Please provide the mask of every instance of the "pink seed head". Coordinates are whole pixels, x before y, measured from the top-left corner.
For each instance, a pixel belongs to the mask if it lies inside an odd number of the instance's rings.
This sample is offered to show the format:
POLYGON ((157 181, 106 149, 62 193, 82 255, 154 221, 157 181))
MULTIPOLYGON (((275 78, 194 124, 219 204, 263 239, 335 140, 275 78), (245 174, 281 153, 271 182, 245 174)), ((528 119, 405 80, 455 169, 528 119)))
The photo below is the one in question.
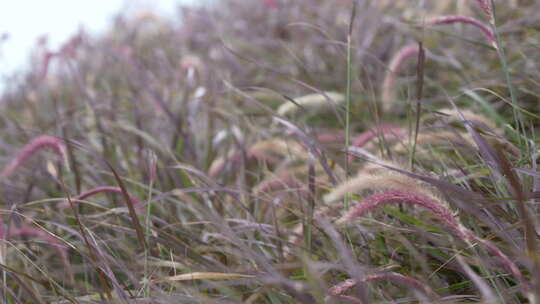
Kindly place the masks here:
POLYGON ((38 41, 38 45, 44 50, 41 61, 41 65, 38 72, 39 74, 39 79, 42 80, 47 76, 52 59, 56 57, 70 57, 72 58, 76 56, 79 47, 82 43, 83 39, 83 34, 82 32, 72 37, 57 51, 52 51, 48 50, 46 44, 47 44, 46 35, 38 41))
POLYGON ((58 253, 62 260, 65 265, 69 266, 69 261, 67 251, 63 246, 60 241, 48 233, 39 229, 25 226, 14 230, 10 231, 9 236, 12 237, 34 237, 42 240, 54 248, 54 250, 58 253))
POLYGON ((285 172, 285 173, 265 181, 259 184, 256 188, 256 194, 271 194, 277 192, 287 191, 291 193, 296 193, 303 198, 309 197, 309 193, 307 192, 306 187, 302 182, 295 177, 293 173, 289 172, 285 172))
MULTIPOLYGON (((104 186, 102 187, 98 187, 87 191, 82 193, 76 197, 75 197, 73 201, 74 203, 78 200, 84 200, 84 199, 99 193, 112 193, 121 194, 123 193, 121 188, 117 187, 108 186, 104 186)), ((128 194, 129 198, 130 201, 137 210, 142 210, 144 207, 140 201, 135 197, 131 195, 128 194)), ((60 206, 63 207, 67 207, 69 206, 69 202, 67 201, 60 206)))
MULTIPOLYGON (((209 169, 208 175, 211 177, 216 177, 220 175, 226 168, 228 164, 237 164, 241 162, 243 157, 243 151, 237 151, 232 154, 224 159, 219 159, 214 162, 209 169)), ((279 160, 275 157, 274 157, 267 153, 255 149, 251 149, 246 152, 246 160, 249 161, 255 160, 264 161, 271 163, 277 163, 279 160)))
POLYGON ((384 111, 388 111, 394 98, 394 86, 396 78, 403 64, 409 59, 418 55, 419 51, 418 45, 415 43, 406 46, 400 49, 394 56, 390 62, 382 87, 381 99, 382 105, 384 111))
POLYGON ((436 17, 431 19, 426 22, 427 24, 436 25, 442 24, 463 23, 473 25, 483 32, 486 37, 493 47, 497 49, 497 43, 494 35, 492 31, 488 26, 473 18, 468 17, 464 16, 442 16, 436 17))
POLYGON ((476 0, 476 1, 478 5, 490 19, 491 21, 493 17, 493 12, 491 4, 491 0, 476 0))
POLYGON ((277 0, 263 0, 263 3, 265 7, 271 9, 275 9, 279 8, 279 1, 277 0))
POLYGON ((371 211, 383 205, 390 204, 405 204, 419 206, 431 212, 433 216, 439 219, 446 228, 458 238, 471 242, 476 242, 484 247, 495 256, 499 257, 503 262, 504 265, 521 284, 523 290, 526 294, 530 288, 529 284, 525 281, 521 272, 515 263, 497 247, 488 241, 478 237, 473 233, 462 225, 455 219, 450 210, 427 196, 409 192, 392 190, 382 193, 373 195, 365 199, 357 205, 343 217, 337 223, 348 221, 355 217, 362 216, 371 211))
POLYGON ((65 159, 66 155, 66 148, 63 140, 52 136, 43 135, 34 139, 24 147, 8 165, 4 168, 0 174, 0 177, 6 177, 12 174, 16 169, 27 161, 38 151, 45 148, 50 148, 61 159, 65 159))
POLYGON ((330 295, 337 296, 342 295, 350 289, 357 285, 357 281, 353 279, 349 279, 336 285, 330 288, 328 292, 330 295))
POLYGON ((56 52, 49 51, 45 51, 41 60, 41 65, 38 72, 39 74, 39 79, 42 80, 47 76, 51 62, 51 61, 54 57, 58 55, 56 52))
POLYGON ((353 146, 358 147, 362 147, 380 134, 384 135, 400 137, 404 132, 402 128, 397 126, 391 125, 381 125, 376 127, 362 133, 353 139, 353 146))
POLYGON ((73 36, 63 45, 62 46, 58 52, 61 55, 67 57, 75 57, 77 54, 78 49, 81 44, 82 44, 83 40, 83 33, 81 32, 73 36))
MULTIPOLYGON (((383 124, 373 128, 360 134, 353 139, 352 144, 355 147, 363 147, 372 140, 376 138, 381 135, 385 138, 391 138, 389 137, 397 138, 401 138, 405 135, 405 131, 400 127, 388 124, 383 124)), ((349 156, 349 161, 353 160, 353 155, 349 156)))
POLYGON ((42 48, 47 48, 48 43, 49 39, 48 35, 45 34, 38 37, 37 36, 37 41, 36 43, 37 47, 42 48))
POLYGON ((334 143, 343 142, 344 140, 344 136, 343 132, 330 132, 326 133, 322 133, 317 135, 317 139, 320 143, 325 144, 330 144, 334 143))
POLYGON ((457 236, 457 237, 467 239, 466 229, 456 220, 452 214, 452 212, 440 203, 427 196, 411 192, 392 190, 372 195, 365 199, 359 203, 343 217, 338 222, 342 222, 348 221, 356 217, 362 216, 369 212, 374 210, 381 206, 388 204, 404 204, 418 206, 428 210, 434 216, 439 219, 444 226, 449 229, 449 231, 457 236))
POLYGON ((515 263, 505 254, 497 247, 490 242, 484 239, 478 237, 471 233, 467 238, 471 241, 475 241, 477 242, 489 251, 492 255, 497 257, 501 259, 504 266, 520 283, 522 290, 526 293, 530 289, 530 285, 524 278, 521 272, 515 263))

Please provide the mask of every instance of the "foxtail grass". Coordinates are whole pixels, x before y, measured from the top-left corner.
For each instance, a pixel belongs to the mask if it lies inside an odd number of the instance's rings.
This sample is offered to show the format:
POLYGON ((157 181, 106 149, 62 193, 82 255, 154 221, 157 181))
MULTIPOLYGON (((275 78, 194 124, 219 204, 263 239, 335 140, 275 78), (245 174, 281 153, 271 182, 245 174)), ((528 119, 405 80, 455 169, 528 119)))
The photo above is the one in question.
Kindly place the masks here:
POLYGON ((22 148, 22 150, 17 153, 15 157, 0 173, 0 177, 7 177, 12 174, 21 166, 34 156, 35 153, 41 150, 46 148, 50 148, 57 156, 60 160, 64 161, 66 158, 66 148, 63 140, 59 138, 51 136, 43 135, 34 139, 29 143, 22 148))

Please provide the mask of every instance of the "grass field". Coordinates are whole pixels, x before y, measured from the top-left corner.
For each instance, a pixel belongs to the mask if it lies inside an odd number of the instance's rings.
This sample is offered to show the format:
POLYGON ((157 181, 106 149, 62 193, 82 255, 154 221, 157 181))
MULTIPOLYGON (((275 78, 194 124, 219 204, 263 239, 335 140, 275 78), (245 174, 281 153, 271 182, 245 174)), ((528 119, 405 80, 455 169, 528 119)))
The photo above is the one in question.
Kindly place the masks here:
POLYGON ((540 303, 540 214, 540 136, 540 2, 532 0, 395 0, 359 1, 348 0, 222 0, 213 7, 182 8, 177 22, 151 15, 119 16, 107 34, 97 37, 80 32, 58 49, 36 45, 30 71, 15 77, 0 100, 0 291, 4 303, 540 303))

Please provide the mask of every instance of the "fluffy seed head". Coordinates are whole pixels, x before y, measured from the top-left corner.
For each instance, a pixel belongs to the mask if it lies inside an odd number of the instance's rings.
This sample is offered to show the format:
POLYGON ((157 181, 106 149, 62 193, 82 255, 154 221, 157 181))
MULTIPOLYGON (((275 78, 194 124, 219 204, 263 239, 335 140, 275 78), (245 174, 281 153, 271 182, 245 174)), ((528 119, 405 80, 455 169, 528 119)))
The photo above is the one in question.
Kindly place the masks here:
MULTIPOLYGON (((417 136, 416 143, 417 146, 427 146, 429 145, 436 146, 434 145, 447 146, 450 144, 454 144, 460 146, 475 147, 475 144, 471 136, 467 133, 463 133, 448 131, 440 131, 438 132, 422 133, 417 136)), ((392 148, 393 153, 408 153, 412 143, 412 139, 404 142, 397 142, 392 148)), ((417 151, 421 153, 421 150, 417 151)))
POLYGON ((491 1, 489 0, 476 0, 477 3, 480 8, 481 8, 491 21, 493 17, 493 11, 491 5, 491 1))
POLYGON ((292 191, 292 193, 296 193, 302 197, 307 197, 308 193, 305 186, 301 181, 296 178, 292 172, 284 172, 284 173, 264 180, 256 186, 254 188, 253 192, 257 195, 265 193, 273 193, 285 191, 292 191))
POLYGON ((375 173, 377 174, 366 173, 362 171, 357 175, 336 187, 334 190, 324 196, 324 202, 329 203, 334 202, 344 197, 350 193, 361 193, 362 191, 369 190, 375 191, 380 190, 389 190, 414 191, 420 193, 429 193, 429 191, 424 190, 417 180, 398 173, 389 172, 389 170, 386 170, 375 173))
POLYGON ((496 49, 498 48, 495 36, 492 31, 488 26, 473 18, 464 16, 442 16, 436 17, 431 19, 426 22, 427 24, 436 25, 442 24, 463 23, 473 25, 483 32, 486 37, 493 47, 496 49))
POLYGON ((278 0, 264 0, 263 2, 265 7, 271 9, 275 9, 279 8, 279 4, 278 0))
POLYGON ((4 168, 0 174, 0 177, 6 177, 12 174, 16 169, 27 161, 38 151, 45 148, 49 148, 53 150, 54 153, 58 155, 59 158, 65 160, 66 156, 66 148, 63 140, 52 136, 43 135, 34 139, 24 147, 8 165, 4 168))
MULTIPOLYGON (((361 133, 352 139, 352 146, 361 148, 373 140, 377 138, 382 137, 387 140, 394 139, 398 139, 404 137, 406 133, 401 127, 396 126, 388 124, 383 124, 361 133)), ((349 155, 349 161, 353 161, 354 157, 353 155, 349 155)))
POLYGON ((390 110, 391 106, 394 101, 395 97, 395 89, 394 87, 396 78, 403 64, 409 59, 418 55, 419 53, 419 49, 417 44, 410 44, 400 49, 394 56, 390 62, 386 75, 383 82, 381 95, 382 109, 386 112, 390 110))
POLYGON ((359 217, 384 205, 389 204, 402 204, 418 206, 428 210, 452 233, 457 237, 466 239, 466 229, 456 220, 451 211, 442 204, 425 195, 419 194, 413 192, 405 191, 392 190, 372 195, 365 199, 354 207, 346 214, 335 222, 339 225, 351 220, 356 217, 359 217))
POLYGON ((356 217, 362 216, 371 211, 383 205, 390 204, 407 204, 422 207, 432 213, 432 215, 439 219, 446 228, 457 237, 471 243, 476 242, 484 247, 493 255, 501 259, 504 265, 521 284, 522 289, 527 292, 530 288, 516 264, 505 254, 497 247, 488 241, 480 238, 462 225, 452 214, 450 210, 441 204, 426 196, 405 191, 390 191, 373 195, 365 199, 354 207, 344 216, 337 221, 336 224, 341 224, 350 220, 356 217))
POLYGON ((324 94, 320 93, 311 94, 300 97, 294 99, 295 103, 288 101, 282 104, 277 110, 277 114, 281 116, 290 115, 294 114, 299 111, 303 108, 311 111, 324 110, 331 109, 339 104, 344 102, 345 98, 342 94, 334 92, 325 92, 324 94))
POLYGON ((67 251, 63 246, 60 241, 47 232, 34 228, 25 226, 25 227, 18 228, 13 230, 9 232, 9 237, 34 237, 42 240, 49 245, 53 247, 55 251, 59 254, 64 264, 69 266, 69 260, 68 256, 67 251))
POLYGON ((404 130, 400 127, 392 125, 388 125, 384 124, 371 129, 360 134, 354 138, 352 144, 356 147, 362 147, 370 141, 375 138, 380 134, 384 136, 400 137, 404 135, 404 130))
MULTIPOLYGON (((268 140, 260 141, 247 148, 246 155, 247 160, 259 160, 266 161, 270 163, 275 163, 279 162, 279 159, 273 155, 291 156, 299 158, 305 158, 307 154, 305 149, 303 146, 296 142, 279 139, 272 139, 268 140)), ((226 168, 227 164, 241 161, 243 156, 243 151, 231 151, 227 157, 217 158, 211 165, 209 169, 209 176, 214 177, 218 176, 226 168)))

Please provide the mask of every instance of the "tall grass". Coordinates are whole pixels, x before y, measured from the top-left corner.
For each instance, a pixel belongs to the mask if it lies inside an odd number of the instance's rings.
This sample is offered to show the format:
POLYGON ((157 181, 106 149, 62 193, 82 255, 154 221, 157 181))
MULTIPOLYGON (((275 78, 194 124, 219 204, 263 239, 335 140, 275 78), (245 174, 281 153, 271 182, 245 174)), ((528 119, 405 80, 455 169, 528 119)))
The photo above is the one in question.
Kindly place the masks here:
POLYGON ((0 257, 2 302, 8 303, 537 303, 539 294, 538 231, 538 96, 538 30, 540 6, 534 1, 505 1, 335 1, 283 0, 267 1, 223 0, 213 5, 179 8, 178 20, 167 20, 154 15, 118 16, 107 33, 95 37, 81 31, 56 51, 40 44, 31 60, 32 69, 10 84, 1 98, 0 135, 0 257), (415 115, 408 115, 408 105, 415 105, 415 115))

